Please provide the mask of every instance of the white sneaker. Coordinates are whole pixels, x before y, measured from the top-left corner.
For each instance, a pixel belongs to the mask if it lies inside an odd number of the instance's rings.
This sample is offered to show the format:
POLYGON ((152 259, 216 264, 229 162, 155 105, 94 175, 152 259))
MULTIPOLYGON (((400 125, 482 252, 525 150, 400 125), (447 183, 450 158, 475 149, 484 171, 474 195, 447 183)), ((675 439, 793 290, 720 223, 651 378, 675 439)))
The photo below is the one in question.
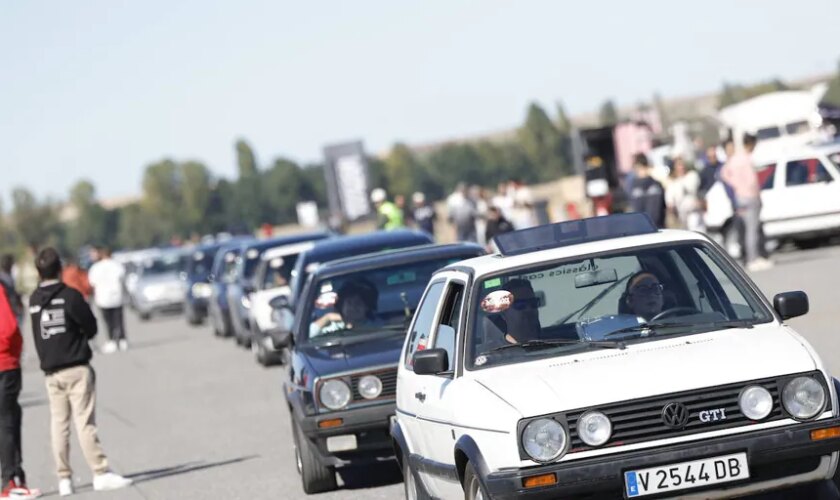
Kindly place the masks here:
POLYGON ((123 339, 121 340, 120 340, 118 345, 120 351, 127 351, 129 346, 127 340, 123 339))
POLYGON ((770 269, 774 267, 774 263, 767 259, 762 258, 758 258, 751 262, 747 266, 747 270, 751 272, 757 272, 766 270, 770 269))
POLYGON ((116 352, 118 348, 116 342, 112 341, 108 341, 102 346, 101 351, 104 354, 111 354, 116 352))
POLYGON ((103 474, 95 475, 93 479, 93 487, 95 491, 104 491, 120 489, 129 486, 134 482, 131 479, 123 477, 112 472, 108 472, 103 474))
POLYGON ((72 479, 68 478, 63 478, 59 480, 58 487, 58 491, 60 496, 69 496, 74 494, 74 489, 72 479))

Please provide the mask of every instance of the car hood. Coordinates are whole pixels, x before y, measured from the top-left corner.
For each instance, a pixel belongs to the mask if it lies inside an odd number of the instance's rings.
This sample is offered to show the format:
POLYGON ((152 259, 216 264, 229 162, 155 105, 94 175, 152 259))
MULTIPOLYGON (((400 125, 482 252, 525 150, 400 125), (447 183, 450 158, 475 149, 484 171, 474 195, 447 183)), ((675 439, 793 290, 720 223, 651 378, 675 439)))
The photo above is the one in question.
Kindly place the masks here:
POLYGON ((515 408, 525 417, 565 411, 663 394, 812 370, 816 368, 816 362, 798 339, 777 323, 748 329, 729 330, 630 344, 624 350, 603 349, 486 369, 475 373, 476 380, 515 408))
POLYGON ((395 365, 399 359, 405 337, 401 335, 386 335, 381 336, 373 336, 367 341, 351 342, 329 346, 306 345, 297 347, 298 351, 306 357, 313 371, 319 376, 327 376, 333 373, 358 370, 385 365, 395 365))

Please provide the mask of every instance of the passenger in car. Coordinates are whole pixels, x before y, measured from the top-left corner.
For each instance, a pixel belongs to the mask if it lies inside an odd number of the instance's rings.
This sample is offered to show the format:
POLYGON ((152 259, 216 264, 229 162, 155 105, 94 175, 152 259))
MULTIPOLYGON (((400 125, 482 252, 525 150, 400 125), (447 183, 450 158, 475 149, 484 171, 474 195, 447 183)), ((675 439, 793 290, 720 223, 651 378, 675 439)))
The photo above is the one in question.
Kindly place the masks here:
POLYGON ((338 290, 335 306, 336 312, 329 312, 311 323, 309 336, 313 337, 342 330, 357 328, 373 321, 378 301, 378 292, 374 286, 365 282, 348 282, 338 290))
POLYGON ((658 314, 662 312, 664 304, 664 298, 663 294, 664 288, 659 279, 654 273, 647 271, 640 271, 635 274, 628 280, 625 294, 622 297, 629 309, 629 314, 634 314, 645 321, 649 321, 658 314))
POLYGON ((523 279, 515 279, 508 282, 504 287, 513 297, 510 307, 498 313, 489 315, 484 318, 485 329, 485 346, 490 348, 500 345, 520 343, 539 338, 541 330, 538 311, 539 299, 536 295, 530 282, 523 279))

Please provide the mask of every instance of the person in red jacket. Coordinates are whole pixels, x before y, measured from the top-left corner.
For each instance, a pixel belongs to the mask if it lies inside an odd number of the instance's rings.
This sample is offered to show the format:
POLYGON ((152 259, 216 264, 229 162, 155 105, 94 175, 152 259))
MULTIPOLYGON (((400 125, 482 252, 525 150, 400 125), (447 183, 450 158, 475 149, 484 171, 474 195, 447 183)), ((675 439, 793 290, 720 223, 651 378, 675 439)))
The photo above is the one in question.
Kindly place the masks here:
POLYGON ((25 473, 22 467, 21 436, 22 410, 18 400, 22 385, 20 362, 22 339, 17 320, 9 301, 5 287, 0 285, 0 469, 2 477, 2 490, 0 490, 0 498, 24 499, 37 498, 41 493, 37 490, 31 490, 26 487, 25 473))

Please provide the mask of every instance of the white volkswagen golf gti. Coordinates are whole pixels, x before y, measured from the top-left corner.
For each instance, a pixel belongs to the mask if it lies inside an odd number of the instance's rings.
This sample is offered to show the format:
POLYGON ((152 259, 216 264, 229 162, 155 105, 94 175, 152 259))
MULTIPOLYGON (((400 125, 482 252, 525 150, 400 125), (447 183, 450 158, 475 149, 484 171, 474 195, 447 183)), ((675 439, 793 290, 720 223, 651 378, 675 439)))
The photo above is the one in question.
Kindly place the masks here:
POLYGON ((657 230, 645 215, 626 214, 541 226, 496 237, 500 253, 453 264, 435 273, 409 328, 398 373, 396 417, 390 428, 405 479, 406 498, 629 498, 655 496, 718 498, 796 487, 796 498, 836 497, 835 478, 840 447, 837 384, 809 344, 784 321, 808 312, 808 296, 798 291, 778 294, 770 305, 753 282, 709 238, 693 232, 657 230))

